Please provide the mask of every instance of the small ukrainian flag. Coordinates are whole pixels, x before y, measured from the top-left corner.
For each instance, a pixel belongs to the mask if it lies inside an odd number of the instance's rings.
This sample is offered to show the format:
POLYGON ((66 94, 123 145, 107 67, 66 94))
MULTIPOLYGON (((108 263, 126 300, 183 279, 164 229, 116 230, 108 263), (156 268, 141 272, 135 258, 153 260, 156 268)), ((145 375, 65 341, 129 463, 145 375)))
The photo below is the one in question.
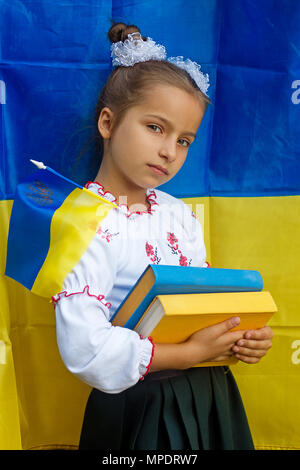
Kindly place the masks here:
POLYGON ((30 160, 40 168, 28 178, 18 185, 10 220, 7 248, 7 257, 5 275, 15 280, 37 295, 50 298, 62 289, 63 282, 66 276, 78 262, 94 237, 97 229, 108 214, 116 205, 112 203, 61 175, 41 162, 30 160))

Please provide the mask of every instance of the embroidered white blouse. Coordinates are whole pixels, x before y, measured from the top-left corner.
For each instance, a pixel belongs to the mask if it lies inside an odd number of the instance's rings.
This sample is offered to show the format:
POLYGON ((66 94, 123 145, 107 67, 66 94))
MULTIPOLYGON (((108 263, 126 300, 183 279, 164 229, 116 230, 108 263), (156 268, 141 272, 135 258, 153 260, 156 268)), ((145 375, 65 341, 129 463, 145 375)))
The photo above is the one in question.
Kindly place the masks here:
MULTIPOLYGON (((91 386, 107 393, 118 393, 132 386, 142 379, 149 370, 155 347, 151 338, 141 338, 137 333, 126 328, 112 326, 110 320, 117 308, 140 276, 149 264, 163 264, 207 267, 206 255, 201 226, 188 205, 160 190, 148 189, 147 194, 149 210, 141 212, 130 212, 126 204, 120 204, 109 212, 79 262, 68 275, 64 281, 62 292, 56 294, 51 298, 55 307, 57 340, 58 346, 62 359, 69 371, 91 386)), ((88 182, 84 187, 115 203, 117 199, 98 183, 88 182)))

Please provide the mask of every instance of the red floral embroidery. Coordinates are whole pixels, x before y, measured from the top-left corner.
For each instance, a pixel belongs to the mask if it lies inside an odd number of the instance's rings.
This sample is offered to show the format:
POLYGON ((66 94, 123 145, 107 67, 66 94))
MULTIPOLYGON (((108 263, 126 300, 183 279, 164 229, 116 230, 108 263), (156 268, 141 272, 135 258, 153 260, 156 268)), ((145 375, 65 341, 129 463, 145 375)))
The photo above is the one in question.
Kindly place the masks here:
POLYGON ((148 257, 151 257, 149 256, 154 255, 154 251, 152 245, 150 245, 147 241, 146 243, 146 252, 148 257))
POLYGON ((179 257, 179 265, 184 266, 190 266, 193 259, 189 259, 189 262, 187 258, 187 257, 183 255, 181 250, 179 250, 178 242, 178 238, 176 237, 174 233, 168 232, 167 233, 168 246, 170 247, 172 254, 180 256, 179 257))
POLYGON ((159 264, 159 263, 161 260, 160 256, 159 258, 158 256, 158 252, 157 247, 153 248, 153 246, 147 242, 146 241, 145 247, 146 253, 147 255, 150 259, 153 264, 159 264))
POLYGON ((187 257, 186 257, 181 254, 179 260, 179 264, 182 266, 188 266, 187 259, 187 257))
POLYGON ((102 227, 100 227, 97 231, 96 233, 100 235, 102 239, 104 239, 109 243, 110 243, 111 239, 119 234, 119 232, 118 232, 114 234, 110 233, 108 229, 107 228, 104 232, 102 229, 102 227))
MULTIPOLYGON (((172 244, 170 245, 173 245, 178 242, 178 240, 174 234, 175 233, 167 232, 167 237, 168 241, 172 244)), ((177 246, 178 248, 178 245, 177 246)))
POLYGON ((92 294, 90 294, 89 289, 89 285, 86 285, 83 290, 84 291, 76 292, 68 294, 67 291, 63 291, 51 297, 52 302, 54 306, 55 307, 57 303, 61 298, 62 294, 65 297, 69 297, 73 295, 81 294, 85 293, 90 296, 95 298, 108 308, 112 307, 110 302, 104 302, 105 296, 100 294, 99 296, 92 294))

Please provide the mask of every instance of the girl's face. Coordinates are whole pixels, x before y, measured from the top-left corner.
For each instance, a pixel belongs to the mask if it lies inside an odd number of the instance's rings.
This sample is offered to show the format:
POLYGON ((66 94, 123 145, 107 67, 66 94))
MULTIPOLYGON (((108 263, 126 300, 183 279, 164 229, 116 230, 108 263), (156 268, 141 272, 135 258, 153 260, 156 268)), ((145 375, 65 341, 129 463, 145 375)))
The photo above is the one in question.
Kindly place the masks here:
POLYGON ((205 110, 205 105, 194 96, 179 88, 166 85, 157 85, 151 91, 146 92, 142 102, 128 110, 117 127, 113 130, 113 112, 108 108, 104 108, 100 115, 98 126, 104 140, 104 151, 103 160, 110 173, 110 177, 114 176, 115 180, 123 188, 147 189, 155 187, 167 182, 179 171, 186 159, 189 147, 195 139, 195 135, 201 123, 205 110))

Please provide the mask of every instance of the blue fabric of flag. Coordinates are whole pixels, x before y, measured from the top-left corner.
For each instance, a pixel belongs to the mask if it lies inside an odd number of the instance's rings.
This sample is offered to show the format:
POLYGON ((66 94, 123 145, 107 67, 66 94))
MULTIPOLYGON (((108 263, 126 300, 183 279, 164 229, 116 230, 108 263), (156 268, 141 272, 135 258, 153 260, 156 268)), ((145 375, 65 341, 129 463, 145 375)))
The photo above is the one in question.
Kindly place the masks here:
POLYGON ((47 255, 50 242, 50 228, 53 215, 55 211, 59 208, 66 198, 76 187, 71 181, 57 177, 55 174, 45 170, 38 170, 25 180, 18 185, 11 216, 7 250, 7 262, 5 274, 21 283, 30 290, 41 267, 47 255), (24 231, 19 229, 24 226, 24 231))

